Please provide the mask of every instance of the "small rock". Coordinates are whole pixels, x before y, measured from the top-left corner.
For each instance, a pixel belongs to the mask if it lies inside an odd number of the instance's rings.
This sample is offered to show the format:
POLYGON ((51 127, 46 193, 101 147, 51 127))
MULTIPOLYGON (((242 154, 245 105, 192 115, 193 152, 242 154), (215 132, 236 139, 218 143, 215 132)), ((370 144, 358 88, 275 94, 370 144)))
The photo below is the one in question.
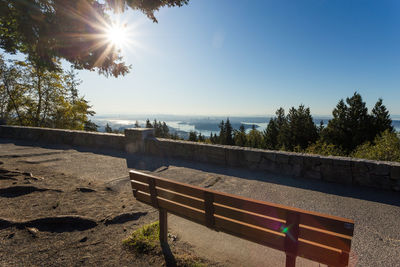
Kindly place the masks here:
POLYGON ((124 205, 122 205, 123 210, 126 206, 124 205))
POLYGON ((12 184, 17 184, 17 182, 13 182, 12 184))
POLYGON ((29 233, 34 237, 37 237, 39 233, 39 230, 36 228, 32 227, 28 227, 26 228, 29 233))
POLYGON ((80 241, 79 239, 79 242, 86 242, 88 238, 87 237, 83 237, 80 241))
POLYGON ((28 172, 24 172, 21 174, 28 176, 29 177, 33 177, 32 173, 28 172))
POLYGON ((10 239, 14 237, 15 233, 12 233, 8 235, 7 238, 10 239))
POLYGON ((175 235, 170 234, 172 233, 168 233, 168 238, 172 239, 172 241, 176 241, 177 240, 177 236, 175 235))

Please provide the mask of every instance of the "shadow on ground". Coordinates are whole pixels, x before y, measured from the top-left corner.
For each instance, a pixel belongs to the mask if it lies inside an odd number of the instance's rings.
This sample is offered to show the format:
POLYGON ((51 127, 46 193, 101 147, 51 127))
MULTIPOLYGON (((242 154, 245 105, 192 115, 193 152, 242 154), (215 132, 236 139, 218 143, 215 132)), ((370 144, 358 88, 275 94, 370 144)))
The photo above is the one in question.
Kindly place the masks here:
MULTIPOLYGON (((57 145, 40 143, 20 140, 4 139, 0 139, 0 143, 6 144, 11 143, 20 146, 34 146, 43 148, 63 150, 74 149, 80 152, 86 152, 104 155, 126 159, 127 165, 129 169, 134 169, 152 172, 164 166, 174 166, 188 168, 207 172, 236 177, 249 180, 255 180, 282 185, 321 192, 323 193, 372 201, 396 206, 400 206, 400 198, 398 193, 394 192, 371 188, 357 186, 345 185, 316 180, 301 178, 297 178, 260 171, 251 171, 246 169, 229 167, 212 164, 208 164, 172 158, 151 156, 135 154, 131 154, 121 151, 109 149, 97 149, 82 147, 76 147, 65 145, 57 145)), ((13 155, 9 155, 11 158, 13 155)))

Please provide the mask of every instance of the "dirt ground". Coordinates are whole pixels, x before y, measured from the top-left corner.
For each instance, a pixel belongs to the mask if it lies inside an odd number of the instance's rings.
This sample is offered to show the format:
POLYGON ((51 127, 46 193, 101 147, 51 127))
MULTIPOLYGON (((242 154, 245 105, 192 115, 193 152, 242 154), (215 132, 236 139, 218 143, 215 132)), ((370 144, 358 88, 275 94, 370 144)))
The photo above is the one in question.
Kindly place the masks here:
MULTIPOLYGON (((1 156, 0 161, 0 266, 157 266, 166 265, 165 256, 160 250, 148 255, 138 255, 123 246, 122 240, 128 237, 132 231, 143 225, 158 220, 158 215, 157 211, 144 204, 135 201, 131 191, 128 186, 120 186, 116 183, 96 182, 87 180, 47 169, 28 162, 13 160, 13 157, 1 156)), ((195 256, 191 247, 186 243, 182 242, 178 239, 169 241, 170 248, 174 254, 195 256)), ((200 261, 209 265, 216 265, 201 258, 200 261)), ((170 265, 174 265, 174 261, 168 261, 170 265)), ((126 182, 127 176, 120 179, 126 182)))

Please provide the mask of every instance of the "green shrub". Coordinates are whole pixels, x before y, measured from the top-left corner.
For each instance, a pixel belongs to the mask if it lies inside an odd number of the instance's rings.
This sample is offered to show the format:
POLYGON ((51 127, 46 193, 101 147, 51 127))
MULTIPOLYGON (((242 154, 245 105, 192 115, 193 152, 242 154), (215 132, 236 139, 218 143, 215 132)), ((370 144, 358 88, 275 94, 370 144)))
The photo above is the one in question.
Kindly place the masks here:
POLYGON ((317 142, 309 146, 305 151, 307 153, 311 154, 315 154, 327 156, 345 156, 345 152, 339 147, 336 146, 332 144, 329 144, 321 140, 318 140, 317 142))
POLYGON ((129 248, 139 253, 148 253, 152 251, 159 246, 159 232, 160 230, 159 225, 159 221, 146 225, 134 231, 131 236, 124 240, 123 239, 123 244, 129 248))
POLYGON ((368 142, 361 145, 357 147, 351 155, 352 156, 358 158, 362 158, 375 160, 390 161, 400 161, 400 140, 395 133, 386 130, 380 135, 376 137, 373 143, 368 142))

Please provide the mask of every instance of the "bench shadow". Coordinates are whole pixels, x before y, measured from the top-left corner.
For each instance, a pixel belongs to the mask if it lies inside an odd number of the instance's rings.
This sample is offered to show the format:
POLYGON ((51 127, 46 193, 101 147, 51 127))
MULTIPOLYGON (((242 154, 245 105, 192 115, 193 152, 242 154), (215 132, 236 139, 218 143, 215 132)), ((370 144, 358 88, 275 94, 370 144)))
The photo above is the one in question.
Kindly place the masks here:
POLYGON ((172 252, 168 243, 164 243, 162 242, 160 243, 162 250, 162 251, 165 261, 167 267, 173 267, 177 266, 177 263, 175 257, 172 252))
MULTIPOLYGON (((295 177, 263 171, 257 171, 240 168, 229 167, 212 164, 207 164, 203 163, 186 161, 177 159, 154 157, 141 155, 129 154, 126 159, 128 168, 143 171, 149 171, 153 172, 162 167, 174 166, 192 169, 224 175, 237 177, 242 179, 259 181, 309 190, 316 191, 328 194, 359 199, 391 205, 400 207, 400 194, 397 192, 374 188, 341 184, 319 180, 295 177)), ((162 177, 162 172, 156 175, 162 177)))
POLYGON ((60 145, 34 142, 32 141, 19 140, 0 138, 0 144, 4 144, 11 143, 20 146, 38 147, 42 148, 64 150, 74 149, 80 152, 87 152, 115 157, 125 159, 129 169, 135 169, 141 171, 148 171, 153 172, 161 167, 167 167, 172 166, 181 167, 223 175, 232 176, 248 180, 254 180, 281 185, 316 191, 324 193, 376 202, 400 207, 400 194, 396 192, 374 188, 339 184, 320 180, 301 178, 296 178, 279 174, 276 174, 264 171, 254 171, 242 168, 229 167, 220 165, 183 160, 175 158, 152 156, 137 154, 131 154, 123 151, 110 149, 98 149, 66 145, 60 145))

